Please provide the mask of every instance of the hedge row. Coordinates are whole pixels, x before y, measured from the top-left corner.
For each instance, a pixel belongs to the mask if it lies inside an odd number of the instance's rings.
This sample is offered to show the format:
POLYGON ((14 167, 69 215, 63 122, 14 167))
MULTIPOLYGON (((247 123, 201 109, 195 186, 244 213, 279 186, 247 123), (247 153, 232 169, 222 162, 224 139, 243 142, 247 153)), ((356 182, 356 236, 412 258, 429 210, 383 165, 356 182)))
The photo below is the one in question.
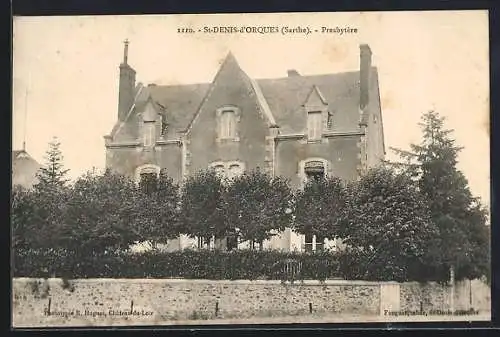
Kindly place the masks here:
POLYGON ((289 280, 292 276, 294 280, 305 279, 321 280, 339 277, 338 264, 338 256, 330 252, 324 252, 313 254, 287 253, 272 251, 248 251, 242 250, 229 252, 204 250, 196 251, 187 250, 167 253, 163 252, 150 252, 138 254, 105 254, 89 256, 79 256, 75 253, 63 251, 19 251, 14 254, 14 277, 62 277, 70 279, 83 278, 175 278, 220 280, 225 279, 235 280, 240 279, 260 279, 289 280))

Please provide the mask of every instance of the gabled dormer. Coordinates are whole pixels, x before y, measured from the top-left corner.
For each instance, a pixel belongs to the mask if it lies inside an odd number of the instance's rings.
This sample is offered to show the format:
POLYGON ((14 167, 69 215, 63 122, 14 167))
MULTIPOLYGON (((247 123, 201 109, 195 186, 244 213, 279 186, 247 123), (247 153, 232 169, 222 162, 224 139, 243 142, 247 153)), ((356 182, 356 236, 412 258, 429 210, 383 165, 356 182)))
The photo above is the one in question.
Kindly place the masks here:
POLYGON ((140 134, 143 146, 147 148, 150 147, 154 147, 155 144, 160 134, 159 130, 161 129, 160 125, 162 124, 162 116, 159 110, 157 105, 149 95, 145 104, 144 109, 142 113, 142 125, 140 134))
POLYGON ((326 100, 318 87, 314 85, 304 104, 303 104, 305 112, 307 115, 307 139, 312 142, 321 140, 323 132, 328 128, 329 121, 328 104, 326 100))

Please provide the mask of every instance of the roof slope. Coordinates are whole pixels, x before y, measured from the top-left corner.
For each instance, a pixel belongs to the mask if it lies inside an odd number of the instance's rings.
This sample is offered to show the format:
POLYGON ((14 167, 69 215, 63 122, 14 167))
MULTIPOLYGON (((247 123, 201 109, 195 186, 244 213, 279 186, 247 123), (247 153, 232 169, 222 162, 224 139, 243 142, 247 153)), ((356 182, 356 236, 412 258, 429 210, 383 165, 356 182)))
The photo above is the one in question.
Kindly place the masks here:
POLYGON ((257 80, 260 87, 282 133, 288 133, 301 132, 306 125, 305 119, 306 117, 303 111, 303 105, 306 101, 313 87, 316 86, 324 96, 324 98, 328 103, 329 110, 333 115, 333 125, 336 130, 352 130, 358 128, 359 116, 359 72, 348 72, 346 73, 307 76, 295 76, 276 79, 269 79, 257 80))
MULTIPOLYGON (((268 118, 279 126, 281 134, 297 133, 302 132, 306 125, 303 105, 314 87, 317 87, 328 103, 328 108, 332 116, 333 131, 357 130, 359 121, 359 99, 360 95, 359 76, 359 71, 332 74, 305 76, 300 75, 273 79, 259 79, 251 81, 259 102, 268 118)), ((177 85, 151 85, 143 88, 142 92, 137 97, 133 114, 141 113, 149 98, 163 107, 170 131, 168 136, 176 136, 187 129, 203 103, 206 96, 211 87, 211 83, 203 83, 199 84, 177 85)), ((376 78, 376 67, 371 67, 374 73, 376 78)), ((133 124, 134 118, 130 118, 129 122, 133 124)), ((221 106, 226 102, 220 102, 221 106)))
POLYGON ((36 175, 41 166, 38 162, 29 155, 26 151, 22 150, 12 151, 12 165, 11 169, 12 175, 12 185, 20 185, 26 188, 33 186, 37 182, 36 175))

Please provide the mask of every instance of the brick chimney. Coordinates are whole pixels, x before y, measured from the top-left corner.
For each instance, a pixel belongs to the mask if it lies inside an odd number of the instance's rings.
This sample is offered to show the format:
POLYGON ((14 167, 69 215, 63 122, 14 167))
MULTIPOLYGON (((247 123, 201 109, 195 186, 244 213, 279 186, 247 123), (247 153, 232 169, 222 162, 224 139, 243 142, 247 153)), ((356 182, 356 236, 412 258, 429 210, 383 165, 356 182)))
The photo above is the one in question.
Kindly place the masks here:
POLYGON ((300 75, 297 70, 293 69, 289 69, 291 70, 287 70, 288 77, 293 77, 300 76, 300 75))
POLYGON ((364 109, 369 102, 370 78, 372 59, 372 53, 369 45, 365 44, 361 44, 360 47, 360 109, 364 109))
POLYGON ((120 121, 124 121, 128 113, 134 102, 135 92, 136 72, 128 63, 128 47, 129 43, 127 39, 124 42, 124 51, 123 60, 119 67, 120 71, 119 82, 119 91, 118 114, 118 118, 120 121))

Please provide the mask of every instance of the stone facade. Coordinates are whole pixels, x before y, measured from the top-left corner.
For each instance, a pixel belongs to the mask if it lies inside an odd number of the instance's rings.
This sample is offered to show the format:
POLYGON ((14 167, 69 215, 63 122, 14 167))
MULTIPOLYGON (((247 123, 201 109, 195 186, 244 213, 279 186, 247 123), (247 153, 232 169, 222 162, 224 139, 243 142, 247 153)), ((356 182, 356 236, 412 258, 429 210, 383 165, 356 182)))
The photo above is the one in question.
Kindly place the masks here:
MULTIPOLYGON (((409 283, 328 280, 323 283, 316 281, 284 285, 274 281, 227 281, 159 279, 138 280, 102 279, 72 280, 66 288, 61 279, 38 280, 32 279, 13 279, 13 326, 45 325, 110 325, 118 323, 152 324, 175 320, 223 318, 229 319, 301 316, 312 314, 321 315, 387 316, 387 312, 420 311, 420 301, 427 301, 423 311, 450 309, 446 298, 449 294, 449 288, 431 284, 420 285, 409 283), (135 311, 134 316, 117 315, 119 311, 126 312, 135 311), (51 316, 45 314, 50 302, 51 316), (115 315, 110 315, 110 310, 114 311, 115 315)), ((489 287, 475 279, 471 293, 476 300, 474 309, 487 314, 490 310, 489 287)), ((457 306, 454 310, 468 310, 472 307, 466 304, 470 297, 457 290, 455 294, 457 306)))
MULTIPOLYGON (((109 135, 105 136, 106 154, 106 166, 116 172, 139 180, 142 172, 159 172, 164 169, 179 184, 190 174, 210 167, 217 168, 229 174, 240 174, 246 170, 260 169, 272 175, 280 175, 290 179, 293 188, 300 188, 307 178, 306 167, 311 164, 321 165, 321 174, 335 176, 348 180, 356 180, 364 170, 379 163, 385 154, 377 69, 372 66, 372 53, 368 45, 360 45, 360 71, 304 76, 295 71, 289 71, 286 78, 253 80, 241 68, 233 54, 228 54, 212 82, 208 83, 171 86, 135 84, 136 71, 128 64, 128 42, 124 52, 124 59, 120 66, 118 121, 109 135)), ((265 246, 286 250, 301 249, 303 238, 287 230, 265 246)), ((192 244, 179 241, 176 245, 181 248, 192 244)))

